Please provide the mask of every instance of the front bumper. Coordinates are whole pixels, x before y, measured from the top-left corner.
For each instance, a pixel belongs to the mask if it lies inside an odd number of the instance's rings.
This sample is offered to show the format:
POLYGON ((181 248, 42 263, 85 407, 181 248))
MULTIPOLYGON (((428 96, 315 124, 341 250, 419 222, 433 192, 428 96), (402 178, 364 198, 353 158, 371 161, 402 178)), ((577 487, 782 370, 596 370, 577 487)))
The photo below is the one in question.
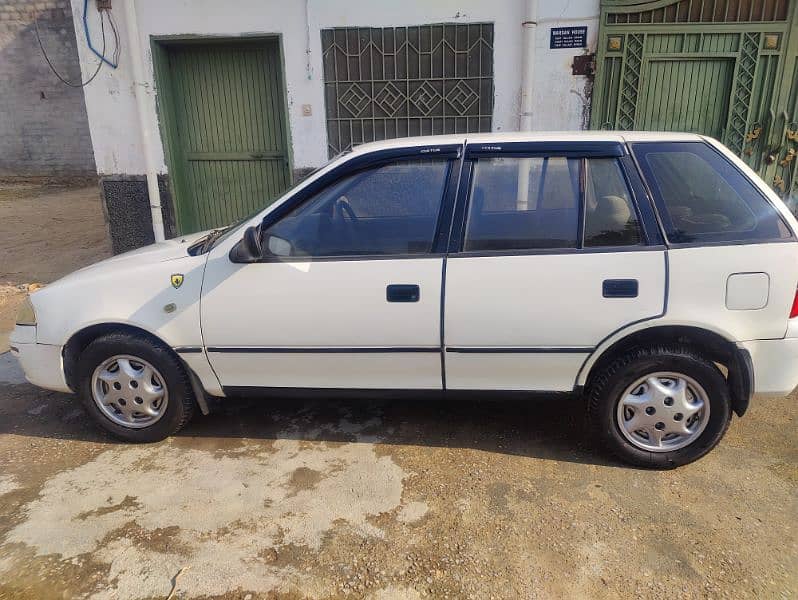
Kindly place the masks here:
POLYGON ((752 360, 754 371, 754 393, 758 395, 783 397, 791 393, 798 385, 798 337, 773 340, 758 340, 742 342, 737 344, 749 352, 752 360))
POLYGON ((17 326, 12 334, 10 341, 11 352, 18 360, 29 382, 43 388, 68 393, 72 392, 66 382, 64 374, 62 350, 61 346, 36 343, 36 326, 17 326))

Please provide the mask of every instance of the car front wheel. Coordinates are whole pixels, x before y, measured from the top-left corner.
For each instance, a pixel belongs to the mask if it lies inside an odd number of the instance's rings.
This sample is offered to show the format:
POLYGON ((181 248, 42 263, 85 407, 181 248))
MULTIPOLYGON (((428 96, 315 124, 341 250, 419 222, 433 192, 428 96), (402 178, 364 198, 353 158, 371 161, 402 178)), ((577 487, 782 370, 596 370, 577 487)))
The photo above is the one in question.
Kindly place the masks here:
POLYGON ((622 460, 638 466, 661 468, 671 468, 697 460, 717 445, 725 433, 731 420, 731 403, 725 378, 716 366, 689 347, 680 345, 636 349, 618 358, 597 374, 589 388, 588 415, 590 425, 599 442, 622 460))
POLYGON ((112 333, 96 339, 87 346, 80 356, 78 363, 82 399, 87 410, 98 424, 119 439, 130 442, 152 442, 159 441, 179 431, 191 418, 195 403, 191 386, 184 368, 171 351, 143 335, 112 333))

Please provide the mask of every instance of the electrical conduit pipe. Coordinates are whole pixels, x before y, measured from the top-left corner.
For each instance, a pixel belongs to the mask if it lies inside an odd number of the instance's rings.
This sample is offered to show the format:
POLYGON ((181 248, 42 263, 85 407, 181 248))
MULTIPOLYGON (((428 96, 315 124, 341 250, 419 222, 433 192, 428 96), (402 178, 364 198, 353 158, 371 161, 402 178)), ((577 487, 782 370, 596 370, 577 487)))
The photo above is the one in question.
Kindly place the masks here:
POLYGON ((149 85, 145 78, 138 26, 135 0, 125 0, 127 35, 132 66, 133 82, 133 90, 136 101, 145 166, 154 237, 156 242, 162 242, 165 238, 163 219, 162 215, 154 143, 156 136, 153 125, 147 118, 147 92, 149 85))

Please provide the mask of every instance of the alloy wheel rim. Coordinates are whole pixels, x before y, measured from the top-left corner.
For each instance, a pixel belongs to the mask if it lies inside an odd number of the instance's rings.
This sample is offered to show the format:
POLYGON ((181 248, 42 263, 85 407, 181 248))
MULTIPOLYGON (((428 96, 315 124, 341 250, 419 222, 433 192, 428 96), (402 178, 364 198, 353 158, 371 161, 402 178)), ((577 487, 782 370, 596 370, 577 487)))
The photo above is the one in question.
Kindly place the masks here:
POLYGON ((655 372, 642 377, 627 387, 618 401, 616 415, 618 427, 626 439, 639 449, 654 452, 667 452, 681 449, 695 441, 704 431, 709 420, 710 406, 708 395, 699 383, 684 374, 672 372, 655 372))
POLYGON ((162 418, 168 405, 168 395, 164 379, 158 370, 145 360, 131 355, 116 355, 107 359, 96 368, 92 377, 92 393, 94 402, 103 414, 113 422, 123 427, 137 429, 151 426, 162 418))

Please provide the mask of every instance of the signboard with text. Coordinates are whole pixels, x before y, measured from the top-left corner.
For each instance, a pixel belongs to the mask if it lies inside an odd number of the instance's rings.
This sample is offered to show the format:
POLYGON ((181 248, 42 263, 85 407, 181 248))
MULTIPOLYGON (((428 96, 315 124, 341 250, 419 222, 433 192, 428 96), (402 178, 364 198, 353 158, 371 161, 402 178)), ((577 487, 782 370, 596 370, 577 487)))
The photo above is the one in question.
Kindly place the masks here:
POLYGON ((550 33, 550 49, 581 48, 587 47, 587 26, 577 26, 573 27, 561 27, 551 28, 550 33))

